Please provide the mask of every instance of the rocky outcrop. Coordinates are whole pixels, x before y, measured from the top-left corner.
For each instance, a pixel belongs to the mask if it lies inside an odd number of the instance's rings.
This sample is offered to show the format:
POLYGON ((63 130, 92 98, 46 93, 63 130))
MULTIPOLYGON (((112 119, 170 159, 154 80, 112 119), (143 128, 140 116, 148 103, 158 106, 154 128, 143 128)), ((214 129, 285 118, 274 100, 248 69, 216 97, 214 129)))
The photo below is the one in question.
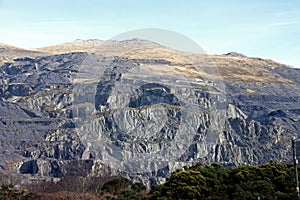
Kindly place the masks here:
POLYGON ((245 55, 237 52, 230 52, 223 55, 229 56, 238 57, 247 57, 245 55))

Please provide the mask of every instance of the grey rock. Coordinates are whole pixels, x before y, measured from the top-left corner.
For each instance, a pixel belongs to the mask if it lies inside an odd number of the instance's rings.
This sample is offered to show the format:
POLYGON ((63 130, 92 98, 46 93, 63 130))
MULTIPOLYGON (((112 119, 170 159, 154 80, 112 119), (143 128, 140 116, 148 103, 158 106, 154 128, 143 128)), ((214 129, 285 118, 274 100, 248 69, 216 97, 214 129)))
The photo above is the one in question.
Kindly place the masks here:
POLYGON ((240 57, 247 57, 245 55, 237 52, 230 52, 226 54, 223 54, 227 56, 240 57))

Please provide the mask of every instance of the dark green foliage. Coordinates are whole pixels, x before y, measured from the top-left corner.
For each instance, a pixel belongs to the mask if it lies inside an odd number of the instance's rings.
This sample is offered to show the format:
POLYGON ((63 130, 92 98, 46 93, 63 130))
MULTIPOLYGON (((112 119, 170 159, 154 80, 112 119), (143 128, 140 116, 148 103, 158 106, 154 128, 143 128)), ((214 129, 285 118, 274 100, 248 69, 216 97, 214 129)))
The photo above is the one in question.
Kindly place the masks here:
POLYGON ((29 200, 33 198, 33 195, 31 194, 26 194, 24 191, 15 189, 13 185, 9 184, 10 185, 1 185, 0 190, 0 200, 29 200))
POLYGON ((270 162, 270 163, 258 166, 242 166, 230 168, 226 168, 219 164, 214 163, 209 165, 203 166, 198 164, 185 171, 173 172, 164 185, 156 186, 153 187, 150 193, 151 199, 218 199, 222 200, 233 199, 251 199, 256 200, 260 196, 261 199, 275 199, 279 200, 290 199, 296 199, 294 171, 292 165, 282 164, 278 164, 274 162, 270 162))
POLYGON ((103 191, 106 192, 113 194, 117 194, 123 191, 128 190, 131 184, 129 179, 124 178, 123 177, 119 178, 113 179, 105 183, 102 188, 103 191))
POLYGON ((126 190, 128 191, 124 191, 119 194, 117 199, 120 200, 143 200, 147 199, 146 196, 133 190, 126 190))
POLYGON ((200 199, 204 197, 204 195, 207 191, 206 181, 199 171, 192 170, 188 170, 186 171, 182 171, 173 173, 167 180, 165 184, 161 187, 156 188, 158 192, 153 192, 153 194, 152 198, 165 197, 163 198, 172 199, 200 199))
POLYGON ((281 194, 292 194, 295 187, 294 179, 293 170, 292 166, 285 165, 281 164, 277 164, 273 162, 259 166, 242 166, 228 169, 231 182, 228 188, 228 192, 232 194, 232 198, 238 199, 242 197, 249 199, 255 199, 259 196, 263 199, 273 199, 275 198, 280 199, 281 194))
POLYGON ((215 163, 214 163, 210 165, 207 165, 204 167, 198 169, 200 173, 204 176, 206 180, 207 190, 206 196, 211 196, 208 194, 214 194, 214 198, 217 199, 219 199, 216 197, 222 197, 226 196, 227 185, 229 184, 229 175, 227 170, 222 165, 215 163))
POLYGON ((132 190, 136 192, 141 192, 146 190, 146 186, 141 183, 134 183, 131 187, 132 190))

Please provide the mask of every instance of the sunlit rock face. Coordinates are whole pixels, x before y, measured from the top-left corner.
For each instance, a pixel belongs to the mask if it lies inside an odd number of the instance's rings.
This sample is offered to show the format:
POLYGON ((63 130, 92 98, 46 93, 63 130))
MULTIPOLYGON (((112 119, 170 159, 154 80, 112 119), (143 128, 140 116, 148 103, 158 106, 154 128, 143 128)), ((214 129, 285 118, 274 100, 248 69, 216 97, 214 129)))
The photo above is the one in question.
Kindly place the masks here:
POLYGON ((18 59, 10 63, 3 64, 0 68, 2 83, 0 90, 0 148, 1 152, 0 169, 19 174, 30 174, 34 177, 44 178, 59 177, 70 175, 74 176, 93 175, 97 176, 126 175, 136 178, 140 175, 158 183, 161 177, 166 177, 171 171, 196 162, 206 163, 219 162, 227 166, 245 164, 258 164, 273 160, 283 162, 291 159, 291 137, 296 135, 300 128, 299 118, 300 108, 299 70, 281 65, 272 61, 254 59, 241 56, 216 56, 179 52, 155 47, 151 49, 133 51, 117 56, 105 55, 94 53, 73 53, 18 59))

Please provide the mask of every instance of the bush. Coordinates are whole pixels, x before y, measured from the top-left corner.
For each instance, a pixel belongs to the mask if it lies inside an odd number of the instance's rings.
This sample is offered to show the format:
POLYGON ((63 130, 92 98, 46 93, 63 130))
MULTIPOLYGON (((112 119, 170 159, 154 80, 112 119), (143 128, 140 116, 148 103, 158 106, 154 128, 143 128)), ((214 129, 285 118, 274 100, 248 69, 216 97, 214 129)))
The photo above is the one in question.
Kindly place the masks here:
POLYGON ((125 178, 121 177, 122 178, 117 178, 109 181, 104 184, 102 188, 103 191, 106 192, 113 194, 117 194, 121 192, 129 189, 131 184, 130 185, 130 180, 129 180, 125 178))
POLYGON ((0 190, 0 199, 3 200, 29 200, 33 198, 33 194, 29 193, 25 193, 23 190, 19 190, 15 189, 13 185, 9 184, 10 185, 1 185, 0 190))
POLYGON ((146 186, 141 183, 134 183, 131 187, 132 190, 136 192, 141 192, 146 190, 146 186))
POLYGON ((207 191, 206 182, 206 180, 204 176, 203 177, 199 171, 190 170, 185 171, 177 172, 171 174, 170 178, 168 178, 166 182, 161 189, 161 197, 165 197, 169 199, 200 199, 204 198, 207 191))

